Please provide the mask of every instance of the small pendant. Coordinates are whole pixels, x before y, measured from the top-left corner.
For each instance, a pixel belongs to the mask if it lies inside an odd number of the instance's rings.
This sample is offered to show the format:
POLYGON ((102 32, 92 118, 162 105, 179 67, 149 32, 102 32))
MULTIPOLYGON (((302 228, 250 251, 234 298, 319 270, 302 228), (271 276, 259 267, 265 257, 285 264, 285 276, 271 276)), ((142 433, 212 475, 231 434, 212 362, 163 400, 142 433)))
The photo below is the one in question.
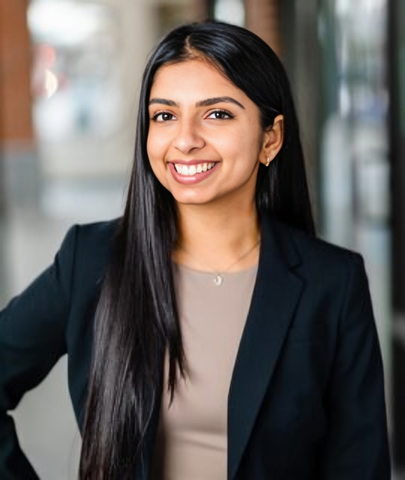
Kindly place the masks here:
POLYGON ((213 278, 213 282, 214 282, 216 286, 220 286, 222 284, 223 280, 222 276, 218 273, 214 279, 213 278))

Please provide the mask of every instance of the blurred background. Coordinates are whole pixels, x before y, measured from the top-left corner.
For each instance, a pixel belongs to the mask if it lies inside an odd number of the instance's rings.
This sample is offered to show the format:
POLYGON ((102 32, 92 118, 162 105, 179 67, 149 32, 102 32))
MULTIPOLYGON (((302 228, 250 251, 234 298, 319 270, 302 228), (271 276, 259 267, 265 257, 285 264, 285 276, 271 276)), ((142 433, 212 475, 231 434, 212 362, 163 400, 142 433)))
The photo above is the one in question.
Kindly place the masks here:
MULTIPOLYGON (((405 4, 404 0, 101 0, 0 0, 0 307, 51 262, 69 225, 119 216, 122 212, 133 150, 138 91, 147 56, 161 35, 177 24, 211 17, 248 27, 268 42, 284 61, 291 80, 299 114, 319 235, 329 241, 361 252, 365 256, 384 361, 393 460, 395 464, 395 480, 405 479, 405 215, 401 214, 405 203, 405 4)), ((21 444, 43 480, 68 480, 76 478, 80 441, 67 392, 66 359, 61 360, 43 384, 26 395, 14 414, 21 444)))

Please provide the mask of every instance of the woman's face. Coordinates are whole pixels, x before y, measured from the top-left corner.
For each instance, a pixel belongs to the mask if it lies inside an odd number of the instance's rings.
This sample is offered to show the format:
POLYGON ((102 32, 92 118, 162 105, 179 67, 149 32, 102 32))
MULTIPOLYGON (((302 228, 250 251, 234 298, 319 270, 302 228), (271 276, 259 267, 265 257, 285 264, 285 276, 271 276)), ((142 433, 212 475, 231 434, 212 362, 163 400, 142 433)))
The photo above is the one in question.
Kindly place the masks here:
POLYGON ((164 66, 156 73, 149 100, 149 114, 150 118, 147 150, 151 166, 156 176, 163 186, 170 191, 178 204, 207 204, 225 199, 229 200, 253 202, 259 161, 266 163, 266 145, 270 136, 261 128, 259 108, 246 95, 243 91, 237 88, 212 65, 202 60, 191 60, 182 63, 164 66))

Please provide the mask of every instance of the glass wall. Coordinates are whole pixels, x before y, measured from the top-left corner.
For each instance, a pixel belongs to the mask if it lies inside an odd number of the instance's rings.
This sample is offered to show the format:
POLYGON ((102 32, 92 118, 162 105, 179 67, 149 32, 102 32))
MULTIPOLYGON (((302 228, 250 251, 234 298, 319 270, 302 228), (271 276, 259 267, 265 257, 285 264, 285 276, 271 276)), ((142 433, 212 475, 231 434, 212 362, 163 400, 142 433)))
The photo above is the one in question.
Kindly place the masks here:
POLYGON ((379 332, 383 347, 387 376, 389 372, 389 354, 391 306, 390 267, 390 183, 388 117, 389 98, 387 80, 387 3, 383 0, 362 0, 355 3, 346 0, 324 1, 319 20, 319 30, 323 53, 323 85, 324 97, 322 117, 323 121, 320 162, 320 174, 321 222, 323 235, 332 242, 360 251, 364 255, 368 272, 379 332))

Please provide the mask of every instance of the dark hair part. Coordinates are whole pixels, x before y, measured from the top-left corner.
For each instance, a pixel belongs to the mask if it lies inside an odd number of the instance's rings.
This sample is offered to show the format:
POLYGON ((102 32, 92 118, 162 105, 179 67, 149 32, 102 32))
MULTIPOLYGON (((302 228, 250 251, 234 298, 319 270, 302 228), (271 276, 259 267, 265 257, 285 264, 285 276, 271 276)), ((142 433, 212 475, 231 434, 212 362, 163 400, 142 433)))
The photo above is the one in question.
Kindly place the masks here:
POLYGON ((157 180, 149 163, 146 146, 149 125, 148 102, 155 74, 162 66, 198 58, 211 62, 237 87, 241 89, 260 108, 262 128, 271 128, 278 113, 284 115, 284 141, 281 150, 268 168, 260 165, 257 179, 256 204, 260 215, 271 215, 312 235, 314 231, 298 125, 288 80, 281 62, 267 44, 248 30, 223 23, 208 22, 182 26, 173 30, 157 45, 145 69, 140 98, 134 162, 125 211, 117 233, 111 260, 103 284, 95 320, 92 364, 83 430, 83 443, 79 475, 81 480, 125 480, 131 478, 135 469, 142 461, 142 448, 154 405, 161 390, 163 360, 166 349, 169 357, 169 390, 173 393, 178 373, 184 374, 184 356, 172 275, 171 254, 177 239, 177 222, 175 202, 172 196, 157 180))

